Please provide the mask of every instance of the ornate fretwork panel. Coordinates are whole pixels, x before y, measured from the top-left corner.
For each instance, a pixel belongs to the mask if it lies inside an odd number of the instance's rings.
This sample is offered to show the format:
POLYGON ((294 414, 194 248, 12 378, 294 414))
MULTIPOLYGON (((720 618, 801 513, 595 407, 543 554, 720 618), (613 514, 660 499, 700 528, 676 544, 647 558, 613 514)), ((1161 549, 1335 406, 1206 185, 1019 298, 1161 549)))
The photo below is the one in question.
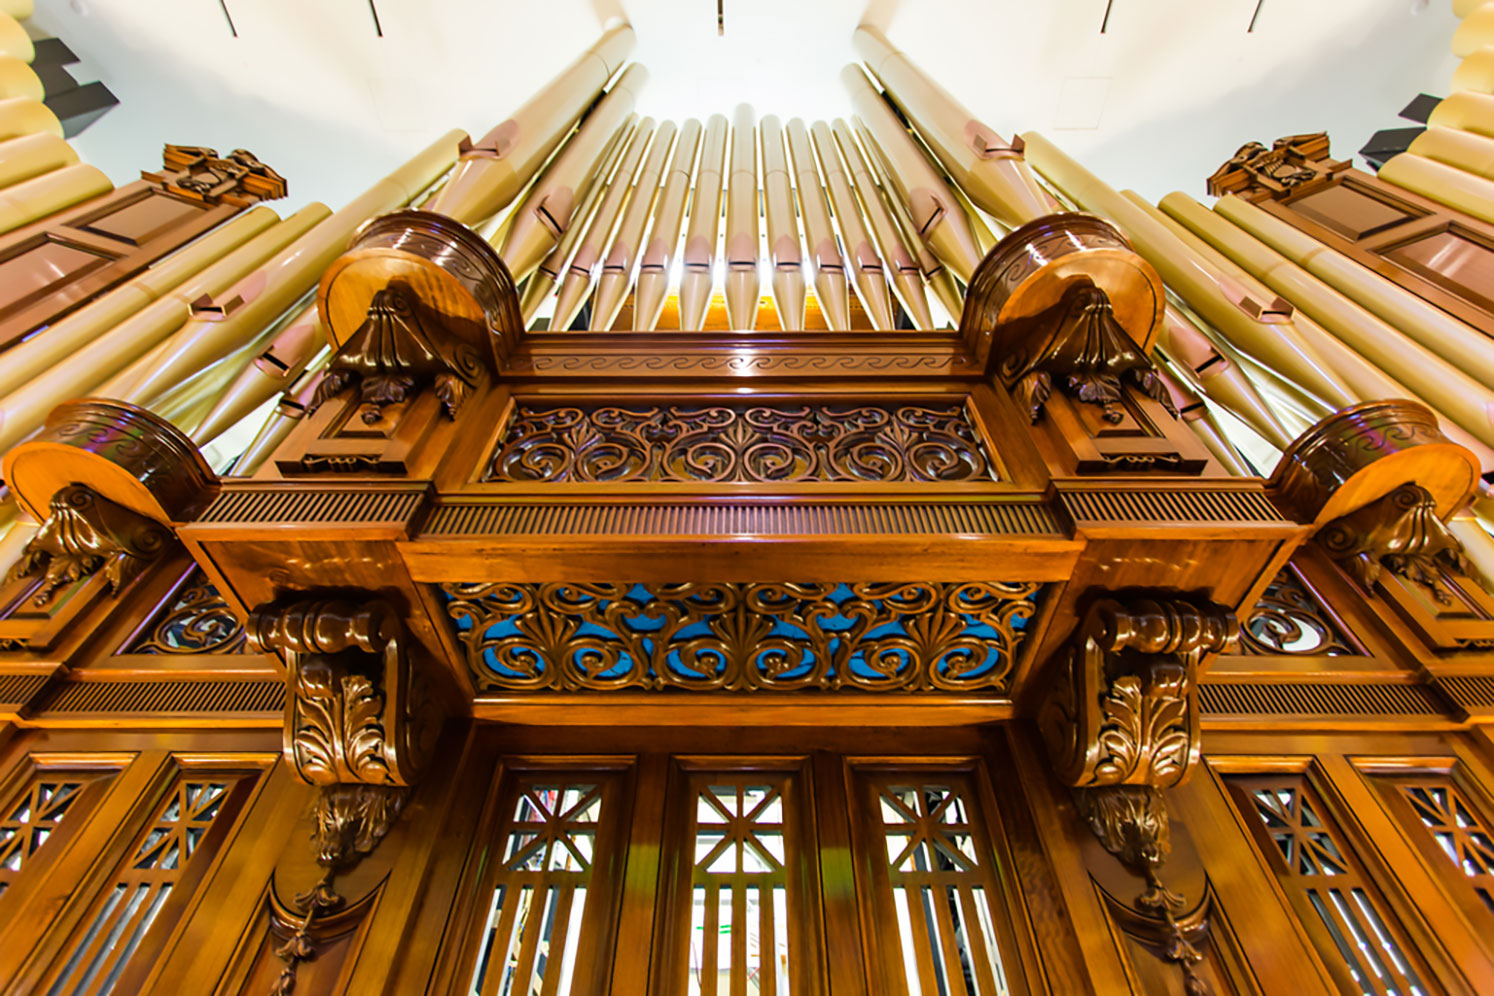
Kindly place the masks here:
POLYGON ((954 996, 985 996, 1009 992, 998 937, 1000 887, 992 850, 968 776, 959 772, 912 771, 892 773, 864 772, 860 775, 867 853, 879 857, 868 869, 871 892, 889 932, 896 923, 896 939, 887 935, 881 956, 888 969, 887 978, 907 993, 948 993, 954 996))
POLYGON ((1420 771, 1402 774, 1380 774, 1373 779, 1382 791, 1388 807, 1448 891, 1451 898, 1469 914, 1470 918, 1487 926, 1494 923, 1494 867, 1494 823, 1487 818, 1485 809, 1476 802, 1461 774, 1456 767, 1450 771, 1420 771))
POLYGON ((523 773, 509 780, 500 796, 501 818, 494 838, 497 861, 483 884, 485 919, 477 940, 469 990, 480 996, 507 996, 520 993, 588 991, 593 980, 613 902, 611 869, 615 862, 619 813, 615 772, 523 773))
POLYGON ((506 691, 640 688, 917 691, 1004 691, 1008 686, 1017 651, 1037 605, 1038 583, 916 583, 896 584, 770 583, 676 584, 444 584, 448 612, 456 622, 474 676, 481 690, 506 691))
POLYGON ((1295 570, 1289 566, 1281 569, 1241 625, 1240 651, 1255 655, 1361 656, 1364 652, 1295 570))
POLYGON ((208 654, 242 654, 247 652, 244 626, 229 607, 227 602, 199 568, 193 567, 174 588, 150 620, 127 641, 120 653, 183 655, 208 654))
POLYGON ((38 772, 23 788, 18 796, 8 801, 0 816, 0 896, 4 893, 57 830, 63 819, 82 795, 86 785, 96 776, 85 772, 38 772))
POLYGON ((240 806, 251 779, 230 773, 198 775, 194 773, 178 777, 142 833, 135 839, 56 960, 44 991, 51 994, 89 993, 101 996, 114 991, 117 980, 137 951, 152 948, 147 938, 173 891, 200 879, 240 806))
POLYGON ((995 480, 997 468, 964 404, 947 402, 897 406, 803 403, 789 405, 721 406, 540 407, 521 404, 507 426, 487 473, 487 480, 517 482, 697 482, 954 482, 995 480))
POLYGON ((1229 788, 1264 858, 1277 877, 1322 956, 1346 993, 1400 996, 1429 991, 1421 980, 1431 977, 1348 842, 1303 773, 1275 776, 1241 776, 1228 779, 1229 788))

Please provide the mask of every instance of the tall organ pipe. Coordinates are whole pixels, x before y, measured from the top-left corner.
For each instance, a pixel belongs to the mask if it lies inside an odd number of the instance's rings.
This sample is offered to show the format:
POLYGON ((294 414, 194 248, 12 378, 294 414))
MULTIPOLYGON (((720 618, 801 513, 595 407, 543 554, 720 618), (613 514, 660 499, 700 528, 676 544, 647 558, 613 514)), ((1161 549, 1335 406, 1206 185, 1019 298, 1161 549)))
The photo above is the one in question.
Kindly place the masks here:
POLYGON ((462 155, 455 171, 431 205, 431 209, 470 226, 482 222, 510 203, 563 139, 627 57, 635 42, 633 29, 624 23, 611 29, 563 71, 462 155))
POLYGON ((700 330, 703 326, 714 281, 713 267, 720 228, 721 207, 728 126, 724 115, 712 115, 708 122, 691 201, 683 255, 683 271, 678 298, 681 330, 700 330))
POLYGON ((1200 392, 1239 419, 1279 450, 1286 450, 1293 438, 1225 347, 1214 343, 1170 303, 1165 309, 1163 321, 1158 331, 1157 345, 1178 368, 1187 371, 1189 380, 1200 392))
POLYGON ((758 266, 759 215, 756 164, 755 118, 751 105, 741 104, 735 109, 732 128, 731 172, 728 183, 725 252, 727 267, 724 295, 731 329, 746 330, 754 329, 761 288, 758 266))
POLYGON ((968 283, 980 259, 964 210, 880 95, 874 89, 860 68, 851 64, 843 69, 841 78, 851 96, 857 117, 869 133, 873 155, 880 155, 889 178, 912 219, 914 232, 963 281, 968 283))
POLYGON ((800 236, 781 122, 776 116, 770 115, 762 119, 759 126, 763 173, 762 190, 767 227, 772 293, 781 328, 787 330, 804 328, 806 293, 800 236))
POLYGON ((850 329, 848 280, 843 256, 836 238, 822 179, 816 161, 809 134, 802 120, 795 118, 787 126, 788 144, 804 223, 805 241, 809 248, 810 265, 818 302, 830 330, 845 331, 850 329))
POLYGON ((75 164, 79 161, 77 154, 65 140, 48 132, 15 137, 0 143, 0 188, 8 188, 20 182, 75 164))
POLYGON ((647 226, 660 190, 660 185, 677 129, 673 121, 664 121, 656 131, 650 152, 635 182, 633 192, 604 261, 593 300, 591 329, 595 331, 610 330, 627 296, 634 277, 634 270, 647 226))
POLYGON ((1052 208, 1022 158, 1020 145, 1005 140, 924 73, 905 53, 894 48, 882 32, 866 24, 855 31, 852 41, 857 52, 911 122, 959 187, 981 208, 1012 228, 1052 212, 1052 208))
POLYGON ((844 120, 836 119, 831 126, 837 148, 849 171, 868 222, 879 246, 894 292, 916 328, 925 329, 932 328, 933 322, 917 260, 902 238, 897 223, 881 196, 876 182, 851 130, 844 120))
POLYGON ((648 74, 642 66, 634 64, 629 66, 588 115, 575 135, 566 144, 512 216, 498 251, 516 282, 522 280, 534 270, 573 223, 575 210, 602 165, 607 147, 616 137, 633 109, 637 93, 647 82, 648 74))
POLYGON ((314 300, 296 314, 271 340, 263 351, 244 367, 229 385, 221 392, 213 406, 191 434, 192 440, 202 446, 214 439, 271 398, 286 391, 328 340, 319 320, 314 300))
POLYGON ((667 296, 671 265, 678 247, 692 172, 701 137, 701 123, 695 119, 688 119, 681 130, 661 192, 649 235, 649 239, 640 261, 634 301, 634 330, 655 330, 667 296))
POLYGON ((833 135, 824 121, 816 121, 810 130, 823 169, 847 257, 850 261, 856 292, 875 330, 891 330, 894 326, 892 307, 882 260, 873 244, 850 180, 842 165, 833 135))

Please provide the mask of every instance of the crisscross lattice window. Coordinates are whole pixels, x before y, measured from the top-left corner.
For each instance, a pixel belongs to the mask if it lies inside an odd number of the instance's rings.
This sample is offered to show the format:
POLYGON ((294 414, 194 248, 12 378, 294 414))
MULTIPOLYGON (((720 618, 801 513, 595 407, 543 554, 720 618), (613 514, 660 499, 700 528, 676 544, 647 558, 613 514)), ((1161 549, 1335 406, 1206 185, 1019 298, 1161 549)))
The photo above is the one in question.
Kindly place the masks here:
POLYGON ((0 826, 0 896, 21 873, 26 864, 54 833, 65 816, 81 796, 85 785, 96 776, 83 772, 53 773, 39 771, 1 813, 0 826))

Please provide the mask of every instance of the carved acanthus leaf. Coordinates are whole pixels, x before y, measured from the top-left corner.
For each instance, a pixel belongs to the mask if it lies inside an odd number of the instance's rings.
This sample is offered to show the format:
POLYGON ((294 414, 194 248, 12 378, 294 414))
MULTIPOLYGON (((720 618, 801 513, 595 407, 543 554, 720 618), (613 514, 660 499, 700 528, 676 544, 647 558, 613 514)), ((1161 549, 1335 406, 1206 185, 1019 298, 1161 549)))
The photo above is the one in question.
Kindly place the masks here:
POLYGON ((1038 314, 1012 321, 1003 338, 1015 346, 1001 365, 1001 378, 1015 393, 1034 423, 1055 386, 1083 402, 1101 407, 1108 422, 1120 422, 1124 413, 1118 408, 1125 380, 1176 415, 1172 399, 1149 360, 1117 320, 1106 292, 1087 277, 1077 277, 1065 287, 1058 301, 1038 314))
POLYGON ((1370 593, 1384 568, 1412 583, 1422 585, 1439 603, 1450 604, 1452 600, 1440 578, 1443 570, 1472 577, 1476 576, 1459 540, 1437 515, 1436 500, 1426 488, 1410 482, 1359 509, 1325 525, 1316 536, 1316 540, 1365 591, 1370 593))
POLYGON ((45 579, 32 600, 39 606, 45 605, 58 590, 80 579, 101 573, 109 590, 118 592, 164 549, 171 535, 168 529, 152 519, 124 507, 82 485, 75 484, 58 490, 51 499, 48 518, 26 546, 10 573, 10 581, 42 573, 45 579))
POLYGON ((1180 783, 1200 754, 1196 682, 1204 655, 1221 652, 1233 638, 1237 627, 1232 614, 1222 606, 1170 598, 1142 598, 1123 603, 1109 598, 1097 602, 1089 610, 1066 651, 1038 720, 1060 779, 1074 787, 1123 784, 1168 786, 1180 783))

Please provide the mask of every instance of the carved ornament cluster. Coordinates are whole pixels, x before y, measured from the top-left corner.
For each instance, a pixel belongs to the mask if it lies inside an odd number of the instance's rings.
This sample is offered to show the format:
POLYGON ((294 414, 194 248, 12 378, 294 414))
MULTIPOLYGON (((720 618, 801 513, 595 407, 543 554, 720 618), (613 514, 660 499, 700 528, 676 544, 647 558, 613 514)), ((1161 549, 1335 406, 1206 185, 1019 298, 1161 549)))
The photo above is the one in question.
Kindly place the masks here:
POLYGON ((46 605, 58 590, 87 577, 102 576, 109 591, 118 592, 163 551, 171 537, 169 530, 152 519, 124 507, 82 485, 75 484, 58 490, 51 498, 48 517, 26 546, 10 574, 11 581, 40 574, 43 580, 32 601, 38 606, 46 605))
POLYGON ((442 585, 478 689, 494 691, 657 689, 728 690, 820 690, 1005 692, 1027 624, 1035 614, 1041 583, 742 583, 641 585, 623 582, 559 584, 478 583, 442 585))
POLYGON ((1284 567, 1271 582, 1241 625, 1241 652, 1247 654, 1321 656, 1355 656, 1363 653, 1323 605, 1289 567, 1284 567))
POLYGON ((521 482, 906 482, 995 480, 995 468, 963 404, 882 406, 810 404, 759 406, 520 407, 506 429, 488 471, 487 480, 521 482))
POLYGON ((199 568, 194 568, 168 600, 121 652, 129 654, 195 655, 200 654, 242 654, 246 651, 244 627, 222 596, 199 568))
POLYGON ((1443 570, 1475 578, 1474 568, 1464 554, 1461 543, 1438 516, 1436 499, 1426 488, 1410 482, 1364 506, 1323 526, 1314 539, 1367 593, 1372 591, 1384 568, 1407 581, 1425 588, 1440 604, 1451 604, 1453 599, 1441 581, 1443 570))
POLYGON ((1238 626, 1230 610, 1213 603, 1198 604, 1177 598, 1157 597, 1120 601, 1104 598, 1091 606, 1062 658, 1037 719, 1059 779, 1070 786, 1137 785, 1171 786, 1180 783, 1200 756, 1200 727, 1196 682, 1204 656, 1224 651, 1238 626))
POLYGON ((1282 197, 1317 179, 1347 167, 1349 163, 1332 160, 1329 156, 1329 140, 1326 132, 1282 137, 1275 141, 1270 148, 1259 142, 1251 142, 1244 145, 1207 180, 1209 195, 1217 197, 1232 193, 1282 197))
POLYGON ((168 144, 163 151, 163 172, 144 174, 146 179, 162 183, 165 188, 213 204, 224 202, 244 206, 258 201, 278 199, 287 195, 287 184, 283 177, 246 150, 236 149, 221 158, 213 148, 177 146, 168 144))

